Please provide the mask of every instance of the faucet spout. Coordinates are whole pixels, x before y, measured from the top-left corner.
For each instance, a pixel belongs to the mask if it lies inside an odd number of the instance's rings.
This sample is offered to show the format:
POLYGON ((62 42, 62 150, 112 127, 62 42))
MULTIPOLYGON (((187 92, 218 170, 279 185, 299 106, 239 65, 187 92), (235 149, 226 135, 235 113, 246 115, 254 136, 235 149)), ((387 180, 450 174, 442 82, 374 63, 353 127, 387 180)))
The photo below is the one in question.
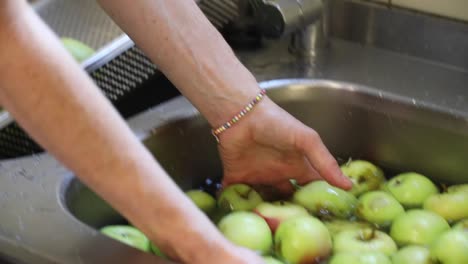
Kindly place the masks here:
POLYGON ((291 36, 290 52, 302 56, 315 56, 317 48, 326 46, 328 37, 327 26, 328 14, 327 7, 328 5, 327 0, 249 0, 253 8, 257 23, 263 35, 270 38, 280 38, 286 36, 291 36))

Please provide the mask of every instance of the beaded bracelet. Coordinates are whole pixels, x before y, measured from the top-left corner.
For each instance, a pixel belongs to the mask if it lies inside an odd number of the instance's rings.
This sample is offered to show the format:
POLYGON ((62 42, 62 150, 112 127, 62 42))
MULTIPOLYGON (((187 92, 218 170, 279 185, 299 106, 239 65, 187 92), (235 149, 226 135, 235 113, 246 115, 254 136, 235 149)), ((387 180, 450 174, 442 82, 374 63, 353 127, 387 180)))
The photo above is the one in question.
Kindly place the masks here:
POLYGON ((256 105, 263 99, 266 94, 266 90, 262 89, 251 102, 247 105, 237 114, 229 121, 217 128, 211 130, 213 135, 216 139, 219 144, 219 135, 231 127, 241 119, 249 112, 253 109, 255 105, 256 105))

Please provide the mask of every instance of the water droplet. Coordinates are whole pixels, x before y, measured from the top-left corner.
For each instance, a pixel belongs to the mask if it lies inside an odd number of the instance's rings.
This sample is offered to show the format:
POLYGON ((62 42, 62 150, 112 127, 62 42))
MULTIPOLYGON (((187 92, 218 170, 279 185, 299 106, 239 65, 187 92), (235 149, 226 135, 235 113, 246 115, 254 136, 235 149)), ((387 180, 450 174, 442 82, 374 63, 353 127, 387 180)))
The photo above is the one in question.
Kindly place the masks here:
POLYGON ((29 181, 33 181, 34 180, 34 176, 28 173, 27 173, 26 169, 22 168, 16 173, 22 177, 29 181))

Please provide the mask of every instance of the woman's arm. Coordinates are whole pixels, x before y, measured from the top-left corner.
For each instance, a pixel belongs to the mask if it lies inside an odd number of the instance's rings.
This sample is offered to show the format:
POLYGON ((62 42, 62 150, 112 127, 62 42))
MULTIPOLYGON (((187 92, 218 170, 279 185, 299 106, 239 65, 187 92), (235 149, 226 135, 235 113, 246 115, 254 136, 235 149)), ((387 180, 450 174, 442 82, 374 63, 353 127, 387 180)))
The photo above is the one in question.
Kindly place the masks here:
POLYGON ((221 259, 226 259, 228 263, 255 263, 256 256, 245 254, 239 254, 239 250, 226 241, 209 221, 178 188, 133 134, 122 119, 79 66, 62 46, 58 39, 35 14, 25 1, 13 0, 2 0, 0 4, 0 102, 32 136, 39 143, 77 174, 79 178, 94 190, 171 255, 189 263, 222 263, 221 259))
MULTIPOLYGON (((227 121, 253 99, 259 90, 256 79, 241 63, 221 35, 210 23, 198 7, 194 0, 141 0, 137 1, 117 0, 98 0, 102 6, 119 25, 153 61, 176 86, 200 111, 214 128, 227 121)), ((291 117, 267 98, 245 118, 220 136, 221 141, 220 148, 224 166, 225 183, 241 182, 254 184, 259 183, 274 185, 285 191, 293 190, 286 177, 293 177, 301 183, 316 179, 324 179, 337 186, 350 189, 351 183, 340 171, 336 161, 330 154, 317 133, 291 117)))
POLYGON ((174 84, 200 111, 212 126, 217 126, 225 122, 238 111, 258 93, 259 89, 257 82, 250 72, 241 64, 220 34, 210 23, 198 7, 194 0, 141 0, 137 1, 117 0, 98 0, 100 4, 117 23, 144 51, 158 67, 174 84))

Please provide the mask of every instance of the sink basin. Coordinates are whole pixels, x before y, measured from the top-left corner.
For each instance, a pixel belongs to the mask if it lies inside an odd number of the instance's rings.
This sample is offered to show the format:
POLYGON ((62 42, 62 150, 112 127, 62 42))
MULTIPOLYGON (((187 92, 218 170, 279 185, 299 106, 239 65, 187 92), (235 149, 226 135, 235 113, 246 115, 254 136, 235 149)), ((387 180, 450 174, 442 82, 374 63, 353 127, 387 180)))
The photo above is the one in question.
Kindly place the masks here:
MULTIPOLYGON (((468 153, 468 115, 460 112, 444 110, 433 105, 361 85, 345 82, 311 79, 278 79, 261 83, 271 98, 294 116, 318 131, 328 148, 340 163, 352 158, 360 158, 372 161, 384 168, 388 177, 398 172, 412 170, 425 174, 438 183, 468 183, 467 164, 463 159, 468 153)), ((28 263, 167 263, 149 254, 143 253, 96 232, 101 226, 127 222, 123 217, 50 155, 45 153, 32 158, 26 158, 4 162, 0 165, 0 211, 0 256, 28 263)), ((134 133, 154 155, 182 189, 201 188, 213 193, 217 190, 222 171, 215 140, 206 121, 192 105, 182 96, 178 96, 136 115, 126 120, 134 133)))
MULTIPOLYGON (((468 183, 468 165, 464 160, 468 152, 468 117, 445 112, 430 105, 415 104, 410 100, 389 94, 374 91, 365 87, 352 84, 322 80, 292 79, 265 82, 261 85, 267 89, 269 97, 298 119, 318 131, 326 145, 339 162, 344 162, 351 158, 367 159, 383 167, 389 177, 401 171, 414 171, 422 173, 440 184, 468 183)), ((141 138, 143 142, 182 189, 203 188, 213 192, 216 188, 215 184, 223 173, 215 142, 211 135, 208 124, 184 98, 178 98, 160 107, 160 111, 146 113, 139 117, 139 122, 144 125, 157 113, 159 120, 152 131, 141 138), (174 111, 168 111, 171 105, 177 106, 174 111), (199 154, 203 148, 203 155, 199 154)), ((89 226, 96 228, 109 224, 124 223, 125 219, 75 178, 63 189, 65 206, 75 217, 89 226)))

